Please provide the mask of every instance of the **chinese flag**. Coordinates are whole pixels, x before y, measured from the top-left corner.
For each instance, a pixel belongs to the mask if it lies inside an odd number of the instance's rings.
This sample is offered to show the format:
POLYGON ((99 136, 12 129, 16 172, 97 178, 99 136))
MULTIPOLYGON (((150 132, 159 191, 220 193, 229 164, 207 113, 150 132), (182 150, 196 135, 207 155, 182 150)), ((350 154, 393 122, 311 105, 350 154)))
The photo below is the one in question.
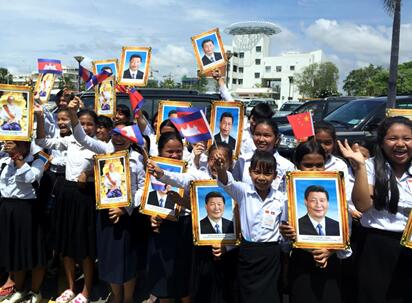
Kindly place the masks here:
POLYGON ((292 128, 294 135, 297 140, 301 140, 309 137, 314 136, 314 129, 313 124, 312 117, 310 112, 307 112, 303 113, 286 116, 292 128))

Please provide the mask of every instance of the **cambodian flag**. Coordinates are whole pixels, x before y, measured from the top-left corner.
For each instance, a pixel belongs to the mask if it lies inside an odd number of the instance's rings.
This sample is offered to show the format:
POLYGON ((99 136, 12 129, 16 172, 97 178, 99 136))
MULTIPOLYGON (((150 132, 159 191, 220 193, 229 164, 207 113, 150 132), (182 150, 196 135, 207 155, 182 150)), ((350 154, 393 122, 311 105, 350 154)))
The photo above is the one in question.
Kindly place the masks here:
POLYGON ((43 74, 48 73, 58 74, 62 74, 62 67, 61 62, 60 60, 52 59, 38 59, 38 69, 39 73, 43 74))
POLYGON ((86 83, 86 90, 89 90, 96 85, 103 82, 105 80, 113 74, 113 73, 105 71, 107 70, 102 70, 99 74, 95 75, 93 75, 91 79, 86 83))
POLYGON ((87 69, 80 65, 79 70, 79 77, 81 77, 82 78, 85 83, 86 81, 86 83, 92 79, 93 75, 93 73, 87 69))
POLYGON ((200 110, 199 108, 183 107, 178 107, 176 108, 177 116, 180 118, 196 112, 199 112, 200 110))
POLYGON ((138 112, 143 105, 145 100, 144 101, 144 97, 134 88, 130 88, 128 92, 131 105, 132 110, 133 108, 134 116, 137 116, 138 112))
POLYGON ((142 135, 138 126, 136 125, 129 125, 131 126, 126 126, 122 128, 117 128, 117 127, 113 129, 114 132, 121 135, 122 136, 127 138, 131 141, 138 144, 140 146, 144 146, 144 141, 142 135))
POLYGON ((194 144, 201 141, 206 141, 212 138, 211 131, 206 118, 201 110, 188 115, 179 118, 170 118, 170 121, 174 124, 181 134, 181 135, 185 137, 188 142, 194 144))

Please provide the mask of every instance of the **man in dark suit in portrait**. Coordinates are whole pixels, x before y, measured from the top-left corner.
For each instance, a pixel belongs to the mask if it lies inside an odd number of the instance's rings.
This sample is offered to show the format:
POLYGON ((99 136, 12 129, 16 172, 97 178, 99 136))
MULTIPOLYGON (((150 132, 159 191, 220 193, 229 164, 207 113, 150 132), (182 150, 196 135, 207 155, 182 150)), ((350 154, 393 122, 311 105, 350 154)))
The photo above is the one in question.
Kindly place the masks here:
POLYGON ((220 122, 219 126, 220 132, 215 135, 214 139, 216 143, 224 143, 228 144, 231 149, 234 150, 236 146, 236 139, 229 135, 233 126, 233 119, 234 119, 232 114, 228 112, 223 112, 220 118, 220 122))
POLYGON ((175 208, 175 204, 173 200, 169 195, 168 197, 168 193, 171 187, 170 185, 167 185, 165 190, 164 191, 160 190, 154 190, 150 192, 147 201, 148 204, 164 208, 171 209, 173 210, 175 208))
POLYGON ((200 234, 219 234, 234 233, 234 229, 233 222, 224 218, 223 217, 224 210, 225 206, 225 198, 221 193, 217 192, 209 192, 205 198, 205 205, 207 213, 207 216, 200 221, 200 234))
POLYGON ((315 185, 311 185, 306 189, 304 194, 305 198, 304 202, 307 209, 307 214, 298 220, 299 228, 299 234, 302 235, 338 236, 340 235, 339 226, 339 222, 325 216, 328 210, 328 205, 329 195, 324 187, 315 185))
POLYGON ((142 59, 140 55, 134 54, 130 57, 129 62, 129 69, 125 70, 123 74, 123 78, 126 79, 143 79, 144 74, 143 72, 139 70, 139 68, 142 62, 142 59))
POLYGON ((221 53, 217 52, 214 52, 214 47, 215 49, 214 43, 211 39, 207 39, 202 42, 202 48, 205 54, 202 58, 203 67, 204 66, 206 66, 222 59, 222 57, 221 53))

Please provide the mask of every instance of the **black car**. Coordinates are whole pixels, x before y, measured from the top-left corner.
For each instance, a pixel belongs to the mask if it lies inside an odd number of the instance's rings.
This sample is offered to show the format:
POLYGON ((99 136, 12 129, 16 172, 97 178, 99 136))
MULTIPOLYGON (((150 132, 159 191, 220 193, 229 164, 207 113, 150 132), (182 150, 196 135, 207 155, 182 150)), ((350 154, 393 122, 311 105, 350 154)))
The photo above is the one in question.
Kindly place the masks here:
MULTIPOLYGON (((386 117, 386 107, 387 97, 377 97, 379 98, 360 99, 354 100, 342 106, 324 118, 324 121, 330 122, 335 126, 338 139, 342 140, 346 139, 350 142, 364 142, 368 148, 372 148, 376 140, 376 130, 381 121, 386 117)), ((279 145, 279 152, 289 158, 297 144, 290 125, 280 126, 281 139, 279 145)), ((412 96, 398 96, 396 99, 396 108, 405 109, 412 109, 412 96)))

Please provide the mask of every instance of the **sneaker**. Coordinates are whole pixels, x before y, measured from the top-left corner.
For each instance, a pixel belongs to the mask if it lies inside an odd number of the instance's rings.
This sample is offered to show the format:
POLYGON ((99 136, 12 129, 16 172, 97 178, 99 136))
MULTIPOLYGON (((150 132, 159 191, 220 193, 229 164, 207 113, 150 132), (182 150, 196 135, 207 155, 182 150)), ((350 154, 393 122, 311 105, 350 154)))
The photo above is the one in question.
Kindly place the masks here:
POLYGON ((69 302, 72 303, 87 303, 90 301, 85 297, 80 292, 74 299, 69 302))
POLYGON ((40 303, 42 299, 40 292, 37 294, 32 291, 31 291, 24 297, 24 301, 23 299, 22 303, 40 303))
POLYGON ((23 292, 16 291, 10 296, 6 299, 1 302, 4 303, 18 303, 22 301, 23 301, 24 297, 25 297, 25 293, 23 292))
POLYGON ((76 295, 75 294, 72 290, 68 289, 67 289, 54 301, 57 303, 68 303, 73 299, 74 299, 76 295))

